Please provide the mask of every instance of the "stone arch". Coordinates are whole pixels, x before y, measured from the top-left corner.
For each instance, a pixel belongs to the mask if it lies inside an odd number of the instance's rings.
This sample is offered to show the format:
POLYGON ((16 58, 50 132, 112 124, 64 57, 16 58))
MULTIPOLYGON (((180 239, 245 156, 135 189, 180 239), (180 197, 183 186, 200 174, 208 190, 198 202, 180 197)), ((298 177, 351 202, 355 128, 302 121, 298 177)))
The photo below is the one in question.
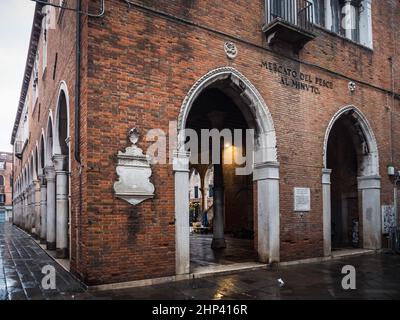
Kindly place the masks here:
POLYGON ((364 176, 375 175, 379 175, 379 154, 376 139, 371 126, 365 116, 357 107, 350 105, 343 108, 336 112, 330 121, 325 134, 324 141, 323 160, 323 164, 324 168, 327 168, 327 155, 328 141, 330 133, 336 121, 344 115, 351 115, 355 120, 358 125, 359 133, 365 143, 365 149, 362 151, 367 151, 363 158, 362 169, 360 174, 364 176))
POLYGON ((52 166, 52 157, 54 153, 53 151, 53 147, 54 137, 53 139, 54 133, 53 118, 51 110, 50 111, 49 116, 48 118, 46 130, 45 151, 46 151, 45 156, 45 166, 52 166))
POLYGON ((357 187, 358 191, 361 196, 361 207, 360 214, 362 221, 362 227, 363 247, 367 249, 377 249, 381 248, 381 216, 380 199, 381 179, 379 173, 379 158, 378 145, 373 130, 366 117, 357 107, 350 105, 342 108, 336 112, 330 121, 327 127, 324 139, 323 150, 323 168, 322 177, 323 199, 323 223, 324 253, 326 256, 331 254, 331 169, 327 167, 328 142, 330 134, 336 122, 344 116, 348 116, 351 120, 354 136, 357 136, 358 144, 356 147, 358 167, 357 187))
POLYGON ((279 261, 279 166, 277 162, 277 145, 275 129, 271 115, 265 102, 258 90, 241 72, 231 67, 222 67, 210 71, 195 82, 183 100, 177 122, 178 135, 176 148, 173 161, 173 167, 175 174, 175 194, 176 258, 176 274, 186 274, 190 272, 189 226, 187 222, 187 209, 189 205, 189 200, 187 196, 189 188, 189 156, 184 148, 186 123, 191 109, 195 101, 204 90, 225 81, 229 86, 229 91, 234 93, 236 99, 241 100, 239 108, 250 127, 255 130, 255 140, 253 180, 257 182, 257 196, 259 200, 257 206, 257 245, 259 260, 264 263, 279 261))
POLYGON ((43 176, 44 173, 45 162, 46 156, 46 140, 44 131, 42 128, 42 132, 40 140, 39 151, 39 165, 40 171, 43 176))
POLYGON ((36 180, 38 179, 40 175, 39 168, 39 163, 38 146, 38 142, 36 142, 34 152, 34 167, 35 175, 34 179, 36 180))
POLYGON ((31 185, 32 183, 35 178, 34 162, 34 158, 33 151, 32 151, 29 162, 30 172, 30 181, 31 185))
POLYGON ((54 154, 63 154, 65 155, 68 151, 68 147, 69 143, 67 139, 69 139, 70 135, 70 119, 69 98, 68 89, 65 81, 61 81, 59 88, 56 109, 54 127, 53 143, 54 149, 54 154))
POLYGON ((216 82, 226 80, 230 80, 235 89, 240 91, 240 96, 248 107, 246 110, 241 110, 249 123, 254 122, 253 126, 256 132, 256 147, 255 162, 277 161, 277 146, 275 129, 272 117, 266 104, 260 93, 250 81, 240 72, 234 68, 230 67, 222 67, 210 71, 199 79, 191 88, 187 94, 181 106, 177 124, 178 130, 178 151, 183 151, 182 147, 184 138, 182 135, 186 126, 186 122, 191 109, 194 102, 203 90, 209 87, 216 82))

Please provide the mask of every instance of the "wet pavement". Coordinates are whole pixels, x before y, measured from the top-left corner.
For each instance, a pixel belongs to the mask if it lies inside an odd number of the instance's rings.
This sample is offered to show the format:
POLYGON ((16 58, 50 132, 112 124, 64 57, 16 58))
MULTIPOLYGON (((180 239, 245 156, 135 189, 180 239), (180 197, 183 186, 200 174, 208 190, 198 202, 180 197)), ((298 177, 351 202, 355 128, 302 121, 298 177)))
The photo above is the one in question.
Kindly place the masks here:
POLYGON ((213 236, 212 234, 196 234, 194 233, 190 235, 190 256, 191 270, 193 271, 200 267, 216 265, 225 265, 234 263, 251 262, 255 262, 257 258, 256 252, 254 250, 254 244, 253 240, 235 238, 228 235, 225 236, 226 248, 217 250, 213 250, 211 247, 213 236))
POLYGON ((400 299, 400 256, 386 253, 364 255, 332 260, 320 263, 311 263, 244 272, 228 275, 224 275, 129 289, 97 292, 91 292, 84 290, 80 283, 50 258, 26 233, 7 223, 0 223, 0 299, 134 299, 167 300, 230 299, 252 300, 263 299, 400 299), (49 264, 56 268, 57 278, 57 290, 44 290, 41 286, 41 281, 44 275, 41 273, 42 267, 49 264), (356 290, 344 290, 341 285, 344 276, 341 271, 344 265, 351 265, 355 267, 356 273, 356 290), (282 278, 285 283, 284 287, 279 287, 277 279, 282 278))
POLYGON ((61 299, 73 299, 75 294, 80 294, 85 291, 83 286, 77 281, 72 276, 50 257, 46 253, 30 236, 21 230, 7 222, 2 222, 0 225, 0 300, 24 300, 61 299), (56 272, 56 289, 52 289, 44 290, 41 285, 42 281, 46 274, 42 273, 42 268, 50 265, 54 267, 56 272))

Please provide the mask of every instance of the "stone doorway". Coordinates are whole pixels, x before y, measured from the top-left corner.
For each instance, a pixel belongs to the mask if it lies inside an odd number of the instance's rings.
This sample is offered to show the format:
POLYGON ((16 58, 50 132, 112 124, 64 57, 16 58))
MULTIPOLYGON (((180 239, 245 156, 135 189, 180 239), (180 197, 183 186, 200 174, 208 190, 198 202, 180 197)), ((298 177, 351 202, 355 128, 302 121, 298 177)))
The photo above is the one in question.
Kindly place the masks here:
POLYGON ((246 157, 246 131, 249 127, 242 113, 233 100, 226 93, 229 82, 220 82, 202 92, 193 104, 186 122, 186 129, 190 129, 197 133, 198 152, 205 152, 202 146, 207 145, 208 150, 207 163, 203 164, 201 158, 202 154, 195 155, 191 149, 191 161, 189 167, 199 174, 200 185, 194 186, 194 196, 201 198, 200 212, 194 212, 191 219, 192 229, 190 236, 190 250, 191 272, 202 266, 256 261, 254 242, 253 178, 252 174, 240 175, 235 171, 240 165, 234 162, 234 152, 246 157), (212 169, 213 173, 212 182, 212 196, 213 202, 208 209, 204 201, 207 195, 205 184, 207 169, 212 169), (203 137, 202 131, 215 129, 225 134, 218 135, 217 150, 213 148, 209 136, 203 137), (232 142, 235 132, 241 134, 243 145, 236 145, 232 142), (215 162, 214 156, 220 161, 215 162), (215 151, 220 155, 214 155, 215 151))
MULTIPOLYGON (((177 275, 190 273, 191 252, 190 248, 189 203, 189 174, 194 164, 190 151, 186 147, 187 129, 215 128, 232 130, 238 128, 254 130, 255 134, 253 141, 254 146, 250 166, 252 170, 248 175, 232 175, 237 168, 233 166, 213 164, 214 183, 213 190, 213 223, 211 245, 205 236, 200 242, 209 250, 225 250, 232 241, 227 240, 226 234, 241 233, 250 235, 250 252, 256 252, 256 260, 264 263, 279 261, 279 166, 277 162, 275 132, 271 116, 265 103, 255 87, 238 71, 228 66, 211 71, 194 84, 183 102, 178 120, 178 147, 174 155, 175 193, 176 258, 176 271, 177 275)), ((223 141, 220 152, 222 159, 235 153, 236 146, 223 141)), ((256 261, 251 253, 247 258, 251 261, 256 261)), ((214 262, 218 262, 218 258, 214 256, 214 262)))
POLYGON ((329 125, 325 139, 324 168, 322 178, 323 185, 324 227, 324 255, 330 255, 332 251, 347 248, 379 249, 381 245, 380 183, 378 153, 376 142, 371 128, 362 113, 356 107, 350 106, 342 109, 336 114, 329 125))

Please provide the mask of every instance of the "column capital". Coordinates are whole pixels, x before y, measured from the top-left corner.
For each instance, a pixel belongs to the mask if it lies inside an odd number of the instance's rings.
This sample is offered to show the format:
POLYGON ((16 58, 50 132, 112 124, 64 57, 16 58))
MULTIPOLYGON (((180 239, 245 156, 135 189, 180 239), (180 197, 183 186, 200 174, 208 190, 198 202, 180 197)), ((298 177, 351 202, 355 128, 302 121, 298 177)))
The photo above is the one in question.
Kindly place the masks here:
POLYGON ((279 180, 279 163, 274 161, 266 161, 268 162, 256 163, 254 166, 253 181, 264 180, 270 179, 273 180, 279 180))
POLYGON ((55 174, 56 176, 55 170, 53 166, 47 166, 46 168, 45 166, 45 171, 46 179, 48 182, 53 181, 54 183, 55 179, 55 174))
POLYGON ((329 184, 330 186, 331 182, 331 175, 332 171, 331 169, 323 168, 322 171, 322 184, 329 184))
POLYGON ((38 176, 38 180, 40 184, 40 188, 41 187, 46 184, 45 175, 46 174, 41 174, 39 175, 38 176))
POLYGON ((372 176, 365 176, 359 177, 357 178, 358 182, 358 188, 359 190, 370 189, 381 189, 381 177, 378 175, 374 175, 372 176))
POLYGON ((176 172, 189 172, 189 167, 190 153, 188 152, 179 151, 175 151, 173 157, 173 171, 176 172))
POLYGON ((52 159, 53 161, 55 170, 58 172, 67 170, 67 155, 55 154, 52 159))

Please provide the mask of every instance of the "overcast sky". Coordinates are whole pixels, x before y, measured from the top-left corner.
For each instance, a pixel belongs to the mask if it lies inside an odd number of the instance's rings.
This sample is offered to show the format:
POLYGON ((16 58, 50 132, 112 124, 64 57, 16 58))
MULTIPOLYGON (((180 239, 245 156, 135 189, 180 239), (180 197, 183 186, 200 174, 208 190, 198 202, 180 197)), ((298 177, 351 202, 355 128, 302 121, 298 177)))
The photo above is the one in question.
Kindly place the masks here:
POLYGON ((29 43, 34 7, 34 2, 30 0, 0 0, 0 151, 13 151, 10 143, 12 131, 18 104, 29 43))

